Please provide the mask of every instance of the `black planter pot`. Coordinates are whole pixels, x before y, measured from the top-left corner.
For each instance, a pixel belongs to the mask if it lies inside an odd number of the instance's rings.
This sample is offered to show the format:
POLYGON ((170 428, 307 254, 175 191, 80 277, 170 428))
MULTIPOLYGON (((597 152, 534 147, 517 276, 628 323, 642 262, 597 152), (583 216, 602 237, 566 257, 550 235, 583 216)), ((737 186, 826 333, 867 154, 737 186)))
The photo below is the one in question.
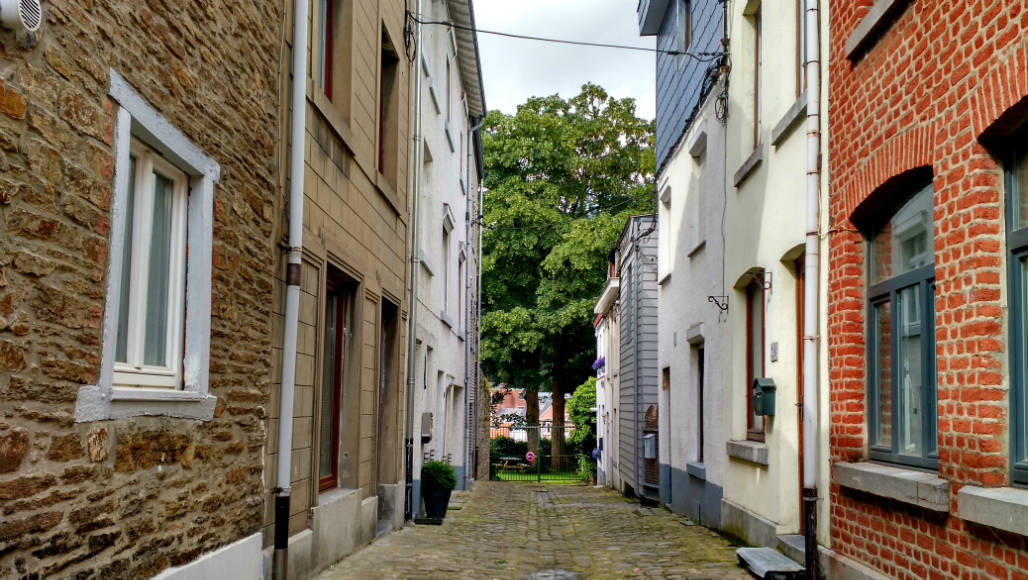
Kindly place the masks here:
POLYGON ((432 519, 442 519, 445 517, 451 495, 451 490, 431 489, 423 489, 423 498, 425 505, 426 517, 432 519))

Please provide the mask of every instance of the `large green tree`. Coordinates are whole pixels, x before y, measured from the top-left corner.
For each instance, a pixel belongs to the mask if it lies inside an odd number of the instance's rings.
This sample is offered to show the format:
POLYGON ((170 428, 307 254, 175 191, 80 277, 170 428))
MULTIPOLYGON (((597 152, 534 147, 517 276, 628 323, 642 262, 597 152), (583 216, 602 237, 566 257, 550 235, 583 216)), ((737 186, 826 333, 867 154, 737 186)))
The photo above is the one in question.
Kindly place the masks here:
MULTIPOLYGON (((485 119, 483 144, 485 164, 483 223, 482 361, 487 374, 495 380, 526 388, 531 414, 539 389, 553 391, 554 425, 563 425, 564 395, 587 378, 595 352, 591 310, 607 276, 607 257, 629 215, 651 212, 654 195, 653 122, 637 118, 633 99, 614 99, 597 85, 585 84, 579 94, 567 100, 555 96, 531 98, 511 116, 492 110, 485 119)), ((563 448, 563 438, 554 441, 554 456, 563 448)))

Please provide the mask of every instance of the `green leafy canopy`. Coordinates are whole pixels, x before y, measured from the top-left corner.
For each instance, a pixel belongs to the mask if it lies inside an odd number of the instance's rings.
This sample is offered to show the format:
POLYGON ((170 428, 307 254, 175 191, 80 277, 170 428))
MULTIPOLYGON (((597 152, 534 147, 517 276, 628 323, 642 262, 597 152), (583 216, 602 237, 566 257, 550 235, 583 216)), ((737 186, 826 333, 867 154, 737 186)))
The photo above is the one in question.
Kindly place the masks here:
POLYGON ((579 94, 565 101, 557 95, 531 98, 511 116, 492 110, 485 119, 483 134, 485 165, 483 221, 482 362, 492 379, 535 390, 548 385, 578 386, 589 374, 596 343, 591 329, 592 309, 607 277, 607 256, 629 216, 652 211, 654 184, 653 123, 636 117, 634 99, 613 99, 600 87, 586 83, 579 94))
MULTIPOLYGON (((595 435, 594 431, 596 419, 596 377, 592 375, 583 383, 577 387, 567 403, 567 413, 575 427, 569 437, 569 443, 580 445, 585 440, 595 435)), ((592 449, 582 449, 582 453, 591 453, 592 449)))

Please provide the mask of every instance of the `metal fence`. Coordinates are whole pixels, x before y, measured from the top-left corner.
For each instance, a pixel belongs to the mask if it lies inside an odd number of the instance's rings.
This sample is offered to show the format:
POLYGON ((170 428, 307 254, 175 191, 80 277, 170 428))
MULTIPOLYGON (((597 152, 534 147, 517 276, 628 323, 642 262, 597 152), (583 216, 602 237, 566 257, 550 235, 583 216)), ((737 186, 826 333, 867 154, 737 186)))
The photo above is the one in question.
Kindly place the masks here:
POLYGON ((527 426, 499 426, 491 429, 490 462, 490 480, 567 483, 591 479, 591 455, 587 455, 568 439, 574 428, 544 424, 527 426))

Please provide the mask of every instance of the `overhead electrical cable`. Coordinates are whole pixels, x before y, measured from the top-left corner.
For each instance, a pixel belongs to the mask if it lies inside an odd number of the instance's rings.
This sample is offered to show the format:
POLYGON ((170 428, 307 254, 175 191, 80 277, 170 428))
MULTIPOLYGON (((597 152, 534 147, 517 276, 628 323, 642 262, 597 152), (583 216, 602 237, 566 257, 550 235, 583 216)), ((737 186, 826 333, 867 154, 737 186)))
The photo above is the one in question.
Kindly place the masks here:
POLYGON ((448 21, 422 21, 408 11, 409 18, 416 23, 423 25, 437 25, 480 34, 492 35, 510 38, 568 45, 638 51, 652 53, 665 54, 671 56, 688 56, 702 62, 712 62, 721 56, 721 52, 692 52, 614 44, 560 39, 519 34, 492 30, 486 30, 471 26, 466 26, 448 21))

